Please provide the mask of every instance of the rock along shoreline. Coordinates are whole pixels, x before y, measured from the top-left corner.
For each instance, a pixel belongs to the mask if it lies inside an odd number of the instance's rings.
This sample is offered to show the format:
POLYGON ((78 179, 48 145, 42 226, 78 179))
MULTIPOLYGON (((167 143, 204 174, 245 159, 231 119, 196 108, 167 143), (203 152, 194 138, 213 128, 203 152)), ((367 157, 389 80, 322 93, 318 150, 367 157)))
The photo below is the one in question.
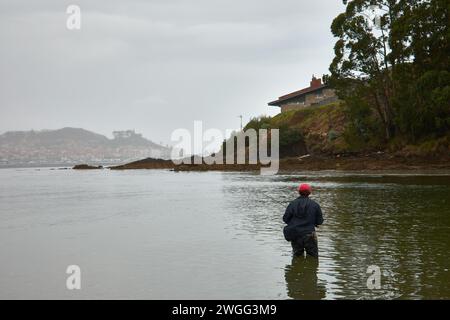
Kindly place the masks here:
MULTIPOLYGON (((450 170, 450 156, 432 157, 405 157, 392 155, 384 153, 371 154, 354 156, 354 155, 328 157, 324 156, 315 156, 284 158, 279 160, 279 171, 318 171, 331 170, 354 171, 376 171, 397 170, 408 171, 425 170, 429 171, 446 170, 450 170)), ((121 165, 109 167, 112 170, 162 169, 168 169, 174 171, 235 171, 239 172, 246 171, 258 171, 262 168, 260 164, 216 164, 212 165, 202 164, 184 164, 176 165, 170 160, 166 160, 149 158, 121 165)))

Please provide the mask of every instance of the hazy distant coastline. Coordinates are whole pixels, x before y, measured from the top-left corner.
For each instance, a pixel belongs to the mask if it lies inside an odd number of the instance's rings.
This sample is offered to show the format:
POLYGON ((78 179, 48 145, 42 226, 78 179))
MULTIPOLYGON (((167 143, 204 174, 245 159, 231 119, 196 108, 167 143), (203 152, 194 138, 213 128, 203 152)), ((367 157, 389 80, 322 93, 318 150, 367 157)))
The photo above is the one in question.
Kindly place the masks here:
POLYGON ((115 165, 149 157, 155 157, 165 159, 169 158, 171 149, 148 140, 132 130, 124 131, 114 131, 114 139, 80 128, 63 128, 56 130, 28 131, 10 131, 0 135, 0 167, 30 167, 71 166, 84 162, 97 165, 115 165))

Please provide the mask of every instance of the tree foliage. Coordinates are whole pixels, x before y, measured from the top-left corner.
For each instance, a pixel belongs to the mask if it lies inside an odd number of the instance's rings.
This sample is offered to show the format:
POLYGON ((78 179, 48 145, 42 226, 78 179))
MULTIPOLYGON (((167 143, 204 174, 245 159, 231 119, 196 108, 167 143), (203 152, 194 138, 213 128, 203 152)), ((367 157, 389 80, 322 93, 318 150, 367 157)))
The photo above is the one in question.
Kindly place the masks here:
POLYGON ((331 26, 332 34, 338 38, 334 48, 335 56, 330 66, 331 75, 328 80, 336 89, 339 97, 347 103, 349 115, 352 120, 352 129, 362 137, 380 136, 386 141, 400 135, 412 140, 431 135, 442 135, 450 130, 450 43, 449 16, 450 2, 446 0, 344 0, 347 9, 335 18, 331 26))
POLYGON ((245 126, 244 130, 253 129, 257 131, 257 132, 261 129, 279 129, 279 144, 281 148, 288 147, 296 143, 301 142, 304 140, 303 136, 299 128, 293 128, 287 123, 279 123, 276 125, 273 124, 271 117, 262 116, 262 117, 255 118, 251 119, 247 125, 245 126))

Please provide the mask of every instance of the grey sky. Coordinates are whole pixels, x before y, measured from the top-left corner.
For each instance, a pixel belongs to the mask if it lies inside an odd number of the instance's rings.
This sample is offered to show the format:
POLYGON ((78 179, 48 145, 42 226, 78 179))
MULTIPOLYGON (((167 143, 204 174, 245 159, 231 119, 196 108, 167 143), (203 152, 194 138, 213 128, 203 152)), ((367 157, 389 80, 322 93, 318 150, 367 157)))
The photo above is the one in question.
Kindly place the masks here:
POLYGON ((68 126, 80 127, 110 136, 113 130, 135 129, 154 141, 168 143, 172 131, 177 128, 193 128, 193 120, 203 120, 205 129, 213 127, 222 130, 239 127, 238 115, 242 114, 245 121, 254 116, 278 113, 278 108, 268 107, 266 103, 280 96, 308 85, 312 73, 319 75, 327 72, 333 53, 334 40, 330 32, 331 20, 344 9, 340 0, 131 0, 116 1, 106 0, 39 1, 0 0, 0 132, 11 130, 54 129, 68 126), (82 12, 82 25, 79 31, 66 30, 66 7, 71 4, 80 5, 82 12))

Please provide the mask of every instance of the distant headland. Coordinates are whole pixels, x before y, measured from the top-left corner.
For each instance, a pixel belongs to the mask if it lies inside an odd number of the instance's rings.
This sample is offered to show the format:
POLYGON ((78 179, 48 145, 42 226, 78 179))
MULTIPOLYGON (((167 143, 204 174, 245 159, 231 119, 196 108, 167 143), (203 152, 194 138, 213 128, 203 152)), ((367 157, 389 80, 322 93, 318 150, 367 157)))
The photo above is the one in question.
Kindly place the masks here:
POLYGON ((171 149, 148 140, 133 130, 119 131, 113 131, 114 138, 110 139, 105 136, 84 129, 67 127, 58 130, 24 131, 11 131, 0 135, 0 167, 29 166, 71 166, 82 163, 88 163, 96 165, 114 165, 148 157, 163 158, 170 158, 171 149))

